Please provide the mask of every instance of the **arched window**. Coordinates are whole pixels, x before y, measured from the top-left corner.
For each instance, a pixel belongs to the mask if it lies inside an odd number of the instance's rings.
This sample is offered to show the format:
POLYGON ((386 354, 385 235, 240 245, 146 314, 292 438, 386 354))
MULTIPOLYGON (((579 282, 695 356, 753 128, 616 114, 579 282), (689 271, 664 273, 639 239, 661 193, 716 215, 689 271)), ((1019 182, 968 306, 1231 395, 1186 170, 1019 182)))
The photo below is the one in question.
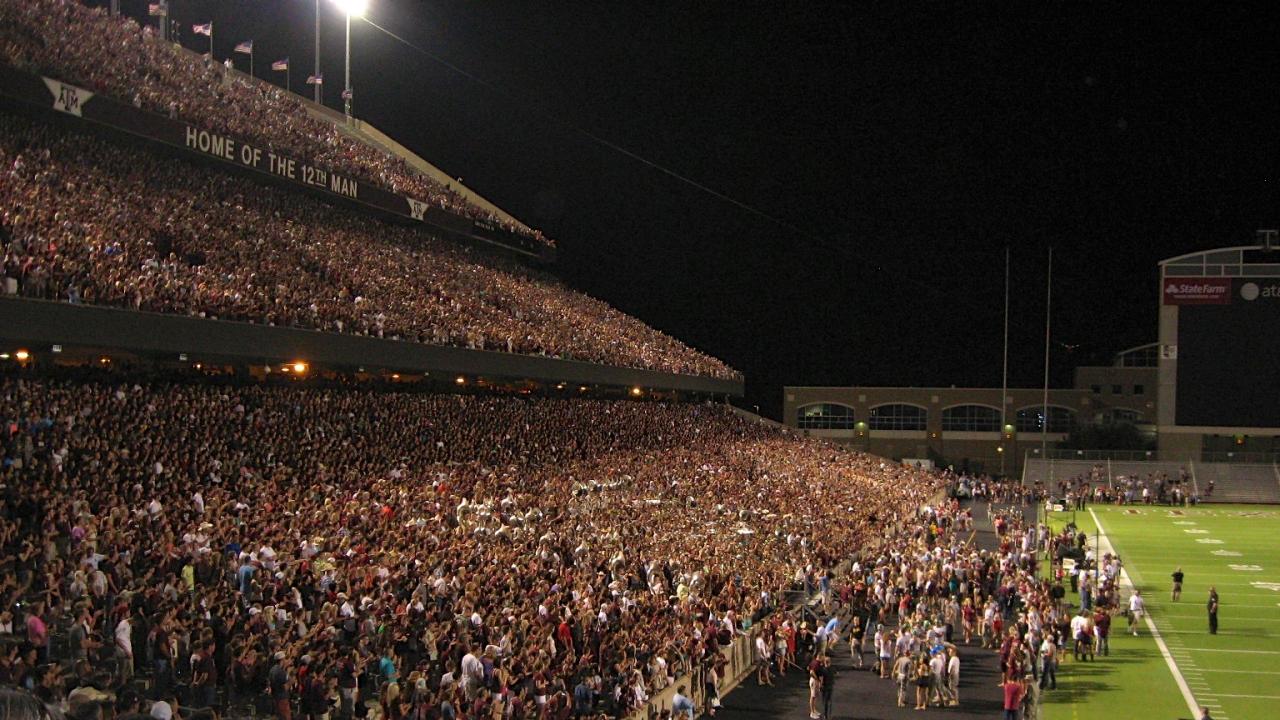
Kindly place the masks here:
POLYGON ((869 416, 869 427, 873 430, 915 430, 922 431, 926 429, 927 415, 927 409, 918 406, 903 404, 888 404, 871 408, 869 416))
POLYGON ((846 430, 853 429, 855 422, 853 410, 847 406, 831 403, 820 403, 800 407, 797 411, 797 426, 801 429, 824 429, 846 430))
POLYGON ((1018 432, 1030 432, 1069 433, 1074 422, 1074 413, 1068 408, 1050 405, 1048 409, 1048 416, 1047 431, 1044 427, 1043 406, 1033 406, 1017 410, 1016 417, 1016 425, 1018 432))
POLYGON ((983 405, 961 405, 942 409, 942 431, 970 432, 998 432, 1000 428, 1000 412, 996 408, 983 405))

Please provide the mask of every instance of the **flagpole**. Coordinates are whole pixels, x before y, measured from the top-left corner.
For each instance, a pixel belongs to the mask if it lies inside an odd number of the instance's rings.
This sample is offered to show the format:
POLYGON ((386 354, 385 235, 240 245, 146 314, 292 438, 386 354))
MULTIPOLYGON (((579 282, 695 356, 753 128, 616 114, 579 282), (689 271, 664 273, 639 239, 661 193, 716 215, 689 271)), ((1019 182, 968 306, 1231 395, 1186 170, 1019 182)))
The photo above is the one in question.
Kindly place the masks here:
POLYGON ((213 41, 213 24, 211 21, 209 24, 209 52, 210 60, 213 61, 215 60, 214 56, 213 41))
POLYGON ((250 72, 251 78, 254 77, 254 52, 252 46, 250 46, 250 50, 249 54, 250 58, 250 72))
MULTIPOLYGON (((1008 350, 1009 312, 1010 258, 1010 249, 1006 245, 1005 260, 1005 268, 1003 346, 1003 356, 1002 379, 1000 406, 1002 444, 1004 438, 1008 436, 1007 429, 1007 391, 1008 350)), ((1015 448, 1007 448, 1000 457, 1002 479, 1005 473, 1005 457, 1015 448)))
POLYGON ((1051 297, 1052 291, 1052 246, 1048 251, 1047 287, 1046 296, 1045 337, 1044 381, 1043 390, 1042 411, 1041 456, 1042 460, 1047 460, 1047 448, 1048 404, 1048 395, 1050 360, 1051 297))

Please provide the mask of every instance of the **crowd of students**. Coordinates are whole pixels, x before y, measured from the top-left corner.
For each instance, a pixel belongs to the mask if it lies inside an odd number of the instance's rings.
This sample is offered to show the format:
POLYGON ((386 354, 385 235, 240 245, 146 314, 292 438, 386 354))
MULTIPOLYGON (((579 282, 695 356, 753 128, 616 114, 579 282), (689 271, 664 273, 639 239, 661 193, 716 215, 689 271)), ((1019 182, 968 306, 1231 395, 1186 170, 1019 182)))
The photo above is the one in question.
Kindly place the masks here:
POLYGON ((45 298, 527 354, 539 354, 674 373, 741 378, 724 363, 513 260, 432 237, 420 228, 379 222, 366 215, 286 191, 12 115, 0 114, 0 253, 4 254, 0 292, 45 298))
MULTIPOLYGON (((820 578, 866 547, 896 546, 919 533, 909 519, 944 483, 932 476, 741 420, 723 407, 489 396, 447 396, 328 387, 221 384, 205 380, 41 375, 5 376, 0 383, 0 533, 3 596, 19 641, 0 655, 0 680, 24 685, 49 701, 90 717, 108 698, 190 716, 193 708, 232 709, 255 703, 279 716, 350 718, 373 710, 391 718, 623 716, 697 666, 714 688, 717 650, 752 623, 764 620, 796 583, 820 578)), ((900 571, 887 566, 879 584, 886 593, 900 571)))
POLYGON ((141 27, 131 18, 109 15, 104 7, 90 8, 75 0, 27 0, 0 4, 0 61, 28 71, 47 75, 211 131, 263 145, 288 156, 380 186, 468 217, 485 219, 548 245, 555 244, 542 234, 507 221, 474 204, 454 190, 411 169, 401 158, 343 136, 333 124, 310 117, 297 97, 269 84, 250 81, 226 72, 224 67, 208 58, 200 58, 158 38, 151 27, 141 27))

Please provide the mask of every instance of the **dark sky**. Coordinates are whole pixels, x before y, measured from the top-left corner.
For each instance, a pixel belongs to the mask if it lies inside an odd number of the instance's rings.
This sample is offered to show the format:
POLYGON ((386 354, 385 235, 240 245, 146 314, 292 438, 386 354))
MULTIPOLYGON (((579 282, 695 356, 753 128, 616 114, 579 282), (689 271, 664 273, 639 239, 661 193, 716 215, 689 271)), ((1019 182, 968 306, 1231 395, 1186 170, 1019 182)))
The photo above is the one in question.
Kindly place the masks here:
MULTIPOLYGON (((357 113, 525 221, 558 239, 565 282, 729 362, 748 376, 748 399, 777 416, 782 384, 999 385, 1003 249, 1012 250, 1011 385, 1039 385, 1042 371, 1046 248, 1055 248, 1053 376, 1068 384, 1073 365, 1106 361, 1115 350, 1156 340, 1157 260, 1205 248, 1252 243, 1255 228, 1276 226, 1280 156, 1280 37, 1274 13, 1221 4, 959 3, 795 3, 370 0, 372 20, 475 77, 468 78, 358 21, 352 30, 357 113), (781 225, 694 188, 591 139, 584 130, 779 219, 781 225)), ((312 0, 171 0, 187 47, 206 47, 188 26, 212 19, 219 59, 240 39, 255 39, 259 76, 279 56, 293 59, 295 88, 312 66, 312 0)), ((329 0, 324 0, 322 42, 329 105, 337 106, 342 72, 342 19, 329 0)), ((141 18, 147 3, 125 0, 125 10, 141 18)))

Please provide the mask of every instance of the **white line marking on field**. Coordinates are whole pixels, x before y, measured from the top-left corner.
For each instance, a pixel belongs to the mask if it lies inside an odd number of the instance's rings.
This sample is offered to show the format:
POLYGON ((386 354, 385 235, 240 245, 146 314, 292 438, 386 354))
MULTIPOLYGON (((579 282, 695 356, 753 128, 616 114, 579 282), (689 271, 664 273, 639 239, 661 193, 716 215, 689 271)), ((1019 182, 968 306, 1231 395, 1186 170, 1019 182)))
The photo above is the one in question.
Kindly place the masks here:
MULTIPOLYGON (((1166 644, 1151 618, 1149 614, 1144 614, 1145 623, 1154 638, 1161 653, 1178 686, 1192 717, 1198 716, 1199 707, 1191 690, 1188 686, 1166 644)), ((1102 554, 1115 552, 1108 539, 1101 522, 1094 510, 1090 508, 1089 512, 1098 530, 1098 546, 1097 551, 1102 554)), ((1135 588, 1126 570, 1122 567, 1120 575, 1121 587, 1127 586, 1131 594, 1135 588)))
POLYGON ((1205 648, 1191 647, 1190 650, 1197 652, 1213 652, 1230 653, 1253 654, 1263 654, 1280 655, 1280 651, 1253 650, 1233 649, 1205 648))
POLYGON ((1242 674, 1276 675, 1280 675, 1280 671, 1265 671, 1251 670, 1229 669, 1216 669, 1204 668, 1203 672, 1225 673, 1242 674))
POLYGON ((1264 695, 1242 694, 1223 694, 1219 693, 1216 697, 1238 698, 1267 699, 1280 700, 1280 695, 1264 695))

